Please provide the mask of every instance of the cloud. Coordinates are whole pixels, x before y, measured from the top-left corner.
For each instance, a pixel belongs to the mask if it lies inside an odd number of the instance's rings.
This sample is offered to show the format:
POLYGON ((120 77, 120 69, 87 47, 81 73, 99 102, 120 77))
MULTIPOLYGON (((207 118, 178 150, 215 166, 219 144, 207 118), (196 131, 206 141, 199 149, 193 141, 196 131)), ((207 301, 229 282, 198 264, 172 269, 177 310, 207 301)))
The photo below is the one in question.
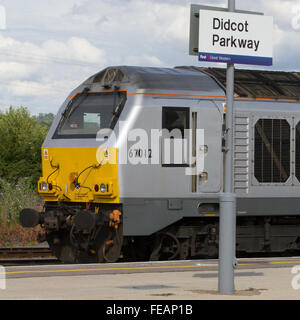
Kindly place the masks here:
POLYGON ((78 62, 99 63, 104 64, 106 63, 105 52, 102 50, 97 48, 90 43, 85 39, 76 37, 72 37, 65 43, 53 39, 45 42, 42 46, 42 51, 48 55, 46 56, 55 57, 62 57, 68 60, 72 63, 72 59, 78 62))
POLYGON ((55 101, 57 104, 52 112, 56 112, 59 106, 71 90, 92 74, 105 67, 106 63, 106 59, 105 52, 91 44, 87 39, 76 37, 71 37, 64 42, 53 39, 46 40, 40 44, 36 44, 28 41, 23 42, 7 36, 0 34, 0 79, 1 93, 0 108, 3 109, 11 104, 16 106, 27 102, 28 107, 35 113, 48 111, 46 101, 55 101), (39 97, 39 101, 35 99, 39 97))
POLYGON ((295 16, 295 10, 300 7, 300 0, 279 0, 265 1, 259 0, 260 8, 262 8, 258 11, 264 12, 267 15, 273 16, 274 18, 274 24, 278 26, 281 29, 287 32, 290 32, 292 28, 292 21, 295 16))
POLYGON ((160 67, 164 66, 164 64, 158 57, 146 55, 142 55, 138 56, 129 56, 124 62, 124 64, 128 65, 141 66, 153 66, 160 67))
POLYGON ((93 28, 97 26, 100 37, 105 37, 105 34, 114 34, 118 41, 118 36, 123 35, 127 37, 132 37, 133 33, 137 37, 142 35, 147 37, 143 39, 149 41, 161 42, 185 39, 189 29, 188 23, 189 19, 188 11, 190 6, 183 2, 172 1, 164 2, 144 0, 118 1, 98 1, 88 0, 80 6, 76 5, 76 10, 69 14, 70 21, 79 21, 85 25, 93 28))
POLYGON ((35 68, 28 65, 28 64, 9 61, 5 61, 0 62, 0 79, 3 81, 18 79, 23 79, 29 77, 35 72, 35 68))
POLYGON ((9 37, 0 34, 0 58, 8 60, 24 60, 31 63, 50 63, 73 64, 80 64, 84 67, 84 63, 101 63, 105 64, 106 60, 104 51, 94 46, 86 39, 77 37, 72 37, 64 42, 53 39, 48 40, 39 45, 27 41, 25 42, 19 41, 9 37))
MULTIPOLYGON (((62 1, 52 0, 43 1, 37 0, 1 0, 7 11, 7 30, 0 32, 0 84, 1 88, 0 109, 9 104, 17 105, 24 104, 33 112, 47 111, 56 112, 60 105, 71 90, 91 75, 110 65, 137 65, 167 67, 179 65, 201 65, 195 56, 188 56, 190 0, 66 0, 62 1)), ((300 0, 276 0, 270 1, 255 0, 251 1, 237 1, 237 9, 257 11, 274 16, 274 67, 267 69, 292 70, 300 70, 300 62, 298 58, 300 29, 294 27, 300 20, 300 0)), ((225 6, 224 0, 206 0, 204 5, 225 6)), ((251 68, 239 64, 238 68, 251 68)))
POLYGON ((61 87, 57 86, 57 83, 43 83, 32 81, 24 81, 16 80, 11 82, 9 87, 8 89, 11 94, 15 96, 24 97, 32 97, 30 96, 42 97, 50 93, 54 94, 58 92, 62 92, 61 87))

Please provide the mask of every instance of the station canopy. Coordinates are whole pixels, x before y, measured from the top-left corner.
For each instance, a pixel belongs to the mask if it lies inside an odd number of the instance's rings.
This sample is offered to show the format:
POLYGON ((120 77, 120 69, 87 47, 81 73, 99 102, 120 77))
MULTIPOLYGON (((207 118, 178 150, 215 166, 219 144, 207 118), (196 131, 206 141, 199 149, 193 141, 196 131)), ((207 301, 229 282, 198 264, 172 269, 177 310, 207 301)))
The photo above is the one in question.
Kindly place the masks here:
MULTIPOLYGON (((257 98, 276 99, 289 99, 300 100, 300 72, 267 71, 265 70, 251 70, 235 69, 235 95, 241 97, 257 98)), ((180 68, 192 68, 206 73, 212 76, 226 88, 226 69, 222 68, 213 68, 191 67, 177 67, 180 68)))

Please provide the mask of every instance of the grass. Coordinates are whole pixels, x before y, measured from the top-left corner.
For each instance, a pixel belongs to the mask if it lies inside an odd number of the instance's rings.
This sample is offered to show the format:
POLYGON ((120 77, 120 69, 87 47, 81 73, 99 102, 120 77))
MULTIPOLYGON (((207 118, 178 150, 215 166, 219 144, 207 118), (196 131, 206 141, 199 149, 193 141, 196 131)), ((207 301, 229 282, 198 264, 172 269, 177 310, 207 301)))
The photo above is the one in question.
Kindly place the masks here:
POLYGON ((31 228, 23 228, 19 223, 19 213, 24 208, 30 208, 41 211, 43 207, 43 203, 33 186, 30 178, 16 178, 11 181, 0 179, 0 246, 28 246, 37 244, 37 235, 41 227, 31 228))
POLYGON ((41 227, 26 229, 19 225, 18 224, 14 225, 7 226, 5 223, 1 223, 0 228, 0 247, 4 247, 27 246, 34 246, 38 244, 37 240, 37 236, 39 232, 40 228, 41 227))

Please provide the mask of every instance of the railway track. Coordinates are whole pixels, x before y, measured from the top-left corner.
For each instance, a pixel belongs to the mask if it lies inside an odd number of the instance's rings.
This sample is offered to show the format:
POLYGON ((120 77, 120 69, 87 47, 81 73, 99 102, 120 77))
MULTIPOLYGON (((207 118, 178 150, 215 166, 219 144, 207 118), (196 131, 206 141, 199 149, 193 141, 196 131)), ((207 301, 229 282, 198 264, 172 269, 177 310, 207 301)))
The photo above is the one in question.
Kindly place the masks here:
POLYGON ((58 263, 57 258, 53 256, 51 250, 46 246, 44 247, 4 247, 0 248, 0 265, 6 266, 17 265, 40 264, 47 264, 58 263))

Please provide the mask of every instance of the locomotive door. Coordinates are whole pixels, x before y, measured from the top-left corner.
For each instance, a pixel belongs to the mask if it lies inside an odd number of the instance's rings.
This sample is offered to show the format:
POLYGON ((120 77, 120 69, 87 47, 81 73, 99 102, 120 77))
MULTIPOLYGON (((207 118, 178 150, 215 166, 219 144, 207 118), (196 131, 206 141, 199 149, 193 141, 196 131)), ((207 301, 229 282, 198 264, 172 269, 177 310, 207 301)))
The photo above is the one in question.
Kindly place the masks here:
POLYGON ((191 177, 191 191, 194 193, 216 193, 221 191, 222 181, 222 161, 223 157, 222 150, 222 128, 223 116, 218 107, 213 101, 199 101, 198 107, 191 108, 191 139, 192 171, 193 173, 191 177))

